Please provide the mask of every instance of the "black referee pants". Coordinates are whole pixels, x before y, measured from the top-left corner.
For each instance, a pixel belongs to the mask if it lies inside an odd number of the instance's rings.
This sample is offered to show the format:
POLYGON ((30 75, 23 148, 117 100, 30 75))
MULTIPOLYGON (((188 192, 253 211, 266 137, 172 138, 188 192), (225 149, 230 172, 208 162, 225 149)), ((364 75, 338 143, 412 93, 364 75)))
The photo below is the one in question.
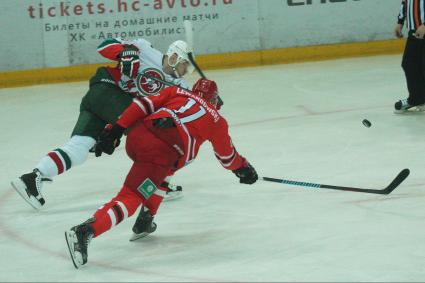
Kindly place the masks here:
POLYGON ((408 91, 409 91, 408 103, 411 105, 417 105, 425 103, 425 39, 418 39, 413 36, 413 31, 410 31, 405 48, 403 56, 402 67, 405 73, 408 91))

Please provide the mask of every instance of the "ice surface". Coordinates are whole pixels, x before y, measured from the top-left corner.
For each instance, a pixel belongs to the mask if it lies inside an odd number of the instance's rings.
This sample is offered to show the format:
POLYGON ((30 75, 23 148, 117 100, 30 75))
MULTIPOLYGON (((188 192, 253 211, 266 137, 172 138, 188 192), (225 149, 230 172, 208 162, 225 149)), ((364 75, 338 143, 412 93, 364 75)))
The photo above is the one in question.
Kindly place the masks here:
POLYGON ((249 159, 260 175, 326 184, 380 189, 386 187, 402 168, 410 168, 412 175, 389 196, 327 190, 316 190, 260 181, 251 186, 241 185, 232 173, 223 169, 214 157, 209 144, 204 145, 197 160, 193 164, 177 173, 173 182, 184 187, 184 199, 163 203, 156 218, 157 232, 138 242, 128 242, 135 217, 128 219, 92 242, 89 248, 89 262, 82 270, 75 270, 69 257, 63 231, 85 220, 117 193, 131 164, 122 147, 112 156, 97 158, 90 156, 88 162, 56 178, 53 183, 44 187, 46 207, 37 213, 19 197, 9 184, 12 179, 31 170, 42 156, 66 142, 77 118, 80 100, 87 90, 88 82, 37 86, 0 90, 0 161, 0 251, 0 281, 200 281, 205 282, 238 281, 425 281, 425 209, 424 205, 425 189, 424 153, 425 114, 397 115, 392 113, 394 101, 407 97, 404 75, 400 66, 401 56, 396 55, 296 64, 214 71, 206 71, 207 76, 217 80, 225 105, 221 112, 229 121, 233 140, 240 153, 249 159), (362 119, 368 119, 373 125, 369 128, 363 127, 362 119))

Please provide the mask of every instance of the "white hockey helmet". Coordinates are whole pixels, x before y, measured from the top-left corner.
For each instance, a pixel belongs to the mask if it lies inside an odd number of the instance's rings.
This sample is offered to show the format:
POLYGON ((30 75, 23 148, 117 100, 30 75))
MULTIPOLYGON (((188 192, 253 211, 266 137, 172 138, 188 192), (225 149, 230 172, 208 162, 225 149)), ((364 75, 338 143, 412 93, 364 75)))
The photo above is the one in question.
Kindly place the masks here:
POLYGON ((175 69, 178 64, 182 62, 186 62, 189 64, 187 72, 190 74, 194 71, 194 67, 189 59, 188 53, 192 53, 193 58, 194 56, 193 52, 190 48, 186 42, 181 40, 177 40, 170 45, 166 54, 168 57, 168 63, 176 73, 175 69), (173 54, 177 54, 177 59, 175 63, 174 64, 170 64, 170 58, 173 54))

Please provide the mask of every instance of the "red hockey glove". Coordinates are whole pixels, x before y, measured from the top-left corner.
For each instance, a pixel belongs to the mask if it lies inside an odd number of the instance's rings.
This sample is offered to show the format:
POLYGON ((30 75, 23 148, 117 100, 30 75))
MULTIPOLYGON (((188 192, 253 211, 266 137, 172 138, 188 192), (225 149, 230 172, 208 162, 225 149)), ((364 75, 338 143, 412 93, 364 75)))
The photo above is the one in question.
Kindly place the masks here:
POLYGON ((118 55, 119 59, 119 66, 121 73, 131 78, 135 78, 137 75, 140 64, 139 53, 139 49, 136 47, 132 45, 125 45, 123 51, 118 55))
POLYGON ((101 156, 102 152, 106 153, 110 155, 114 152, 115 148, 119 146, 121 138, 125 129, 122 127, 116 124, 115 125, 107 124, 104 129, 100 134, 98 137, 97 142, 95 146, 95 156, 97 157, 101 156))
POLYGON ((245 161, 244 165, 238 169, 231 171, 240 179, 240 183, 247 184, 251 184, 255 183, 258 179, 258 176, 256 171, 252 165, 246 161, 245 161))

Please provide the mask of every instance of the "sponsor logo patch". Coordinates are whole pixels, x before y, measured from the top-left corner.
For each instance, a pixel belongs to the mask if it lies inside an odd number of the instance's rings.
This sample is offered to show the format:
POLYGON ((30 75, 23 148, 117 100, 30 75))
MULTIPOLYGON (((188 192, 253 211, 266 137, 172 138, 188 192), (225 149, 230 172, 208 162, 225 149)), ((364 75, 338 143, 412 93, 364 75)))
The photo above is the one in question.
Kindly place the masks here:
POLYGON ((143 195, 143 196, 145 199, 149 199, 154 193, 157 189, 157 188, 153 182, 148 178, 136 189, 143 195))

